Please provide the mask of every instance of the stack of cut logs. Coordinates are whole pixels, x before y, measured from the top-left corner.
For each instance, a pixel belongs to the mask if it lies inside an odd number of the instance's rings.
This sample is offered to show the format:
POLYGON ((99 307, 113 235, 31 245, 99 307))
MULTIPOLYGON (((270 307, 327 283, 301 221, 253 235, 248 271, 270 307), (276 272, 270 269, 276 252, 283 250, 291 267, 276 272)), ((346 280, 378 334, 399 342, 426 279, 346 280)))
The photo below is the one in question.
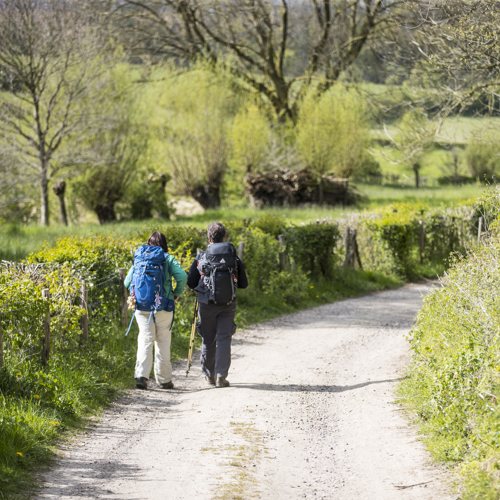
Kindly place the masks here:
POLYGON ((362 198, 350 184, 348 179, 336 178, 325 175, 318 177, 306 169, 292 171, 283 169, 270 172, 248 173, 245 180, 252 204, 257 207, 266 206, 294 206, 306 204, 347 205, 354 204, 362 198))

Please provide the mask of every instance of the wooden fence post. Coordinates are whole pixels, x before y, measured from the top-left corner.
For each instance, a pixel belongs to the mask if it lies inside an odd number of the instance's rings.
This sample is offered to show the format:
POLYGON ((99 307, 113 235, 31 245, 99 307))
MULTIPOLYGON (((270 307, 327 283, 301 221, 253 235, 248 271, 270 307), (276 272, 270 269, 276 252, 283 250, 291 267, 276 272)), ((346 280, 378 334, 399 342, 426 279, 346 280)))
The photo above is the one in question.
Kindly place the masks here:
POLYGON ((279 235, 278 237, 280 250, 279 255, 280 266, 282 270, 284 270, 286 266, 286 256, 284 250, 284 248, 286 244, 286 239, 285 235, 279 235))
POLYGON ((349 227, 346 227, 345 232, 345 260, 343 266, 344 267, 351 267, 351 262, 352 258, 351 253, 351 231, 349 227))
POLYGON ((238 258, 243 262, 244 251, 244 247, 245 243, 243 242, 239 242, 238 247, 238 258))
POLYGON ((450 244, 450 253, 453 253, 455 248, 455 231, 456 221, 455 217, 452 217, 451 220, 451 225, 450 244))
POLYGON ((345 236, 345 260, 343 266, 345 268, 349 267, 354 269, 357 261, 360 269, 363 269, 359 252, 357 241, 357 230, 355 229, 352 230, 348 227, 346 227, 345 236))
POLYGON ((482 225, 483 217, 481 216, 479 217, 478 228, 478 233, 477 240, 478 244, 480 243, 482 230, 482 225))
POLYGON ((121 309, 122 325, 125 329, 128 325, 128 306, 127 301, 128 297, 127 290, 124 283, 126 276, 126 268, 119 268, 119 278, 121 297, 121 309))
POLYGON ((50 297, 50 293, 49 289, 43 289, 42 292, 42 296, 44 300, 48 302, 48 311, 46 316, 43 320, 43 326, 45 333, 45 337, 43 342, 42 355, 42 364, 47 365, 50 355, 50 303, 49 301, 50 297))
POLYGON ((200 248, 197 248, 197 255, 201 254, 204 250, 200 248))
POLYGON ((81 287, 80 301, 81 307, 85 310, 85 314, 81 317, 80 321, 80 325, 82 330, 82 341, 86 344, 88 341, 89 319, 88 314, 88 292, 87 281, 83 279, 81 287))
MULTIPOLYGON (((354 248, 354 256, 358 263, 360 269, 363 269, 359 252, 359 250, 357 242, 357 230, 355 229, 352 234, 352 244, 354 248)), ((353 258, 353 267, 355 267, 355 262, 353 258)))
POLYGON ((4 362, 3 355, 3 333, 1 321, 1 312, 0 314, 0 368, 2 367, 4 362))
POLYGON ((420 259, 420 263, 423 263, 424 245, 424 224, 422 220, 419 220, 419 243, 420 259))

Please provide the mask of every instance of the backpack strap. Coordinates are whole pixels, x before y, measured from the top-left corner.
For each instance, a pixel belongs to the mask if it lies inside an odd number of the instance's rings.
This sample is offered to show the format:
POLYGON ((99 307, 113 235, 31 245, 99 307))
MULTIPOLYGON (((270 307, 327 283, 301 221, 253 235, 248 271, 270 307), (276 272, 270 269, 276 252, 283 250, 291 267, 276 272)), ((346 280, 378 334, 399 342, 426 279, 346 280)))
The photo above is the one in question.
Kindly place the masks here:
POLYGON ((125 335, 126 336, 127 336, 131 328, 135 315, 135 311, 134 310, 134 314, 133 314, 127 331, 125 335))

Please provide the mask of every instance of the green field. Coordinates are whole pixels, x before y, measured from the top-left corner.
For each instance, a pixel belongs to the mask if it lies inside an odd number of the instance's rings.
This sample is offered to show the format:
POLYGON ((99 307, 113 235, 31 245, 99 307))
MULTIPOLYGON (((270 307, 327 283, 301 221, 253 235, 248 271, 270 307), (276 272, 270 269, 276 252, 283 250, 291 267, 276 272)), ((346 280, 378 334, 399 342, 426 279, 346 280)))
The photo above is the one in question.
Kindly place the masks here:
MULTIPOLYGON (((422 156, 420 175, 425 186, 437 186, 439 177, 453 174, 453 157, 452 148, 454 147, 458 155, 459 174, 470 175, 469 169, 465 160, 464 154, 466 146, 471 139, 487 132, 488 137, 500 136, 500 118, 475 117, 452 117, 445 120, 442 125, 432 148, 422 156)), ((402 163, 400 154, 391 146, 386 143, 390 141, 389 137, 396 138, 398 131, 397 125, 393 124, 385 128, 381 127, 373 128, 372 133, 373 143, 371 152, 379 163, 383 174, 399 176, 398 183, 410 186, 414 185, 414 175, 409 165, 402 163)))
MULTIPOLYGON (((259 209, 246 206, 239 207, 225 206, 218 210, 208 210, 199 215, 174 217, 172 221, 162 221, 162 224, 173 224, 190 225, 202 229, 215 220, 226 220, 256 218, 268 213, 285 215, 292 224, 327 218, 334 219, 341 218, 346 214, 387 205, 394 202, 426 203, 430 206, 449 206, 478 196, 483 188, 477 185, 415 188, 409 187, 373 186, 359 183, 358 188, 365 200, 357 207, 326 207, 316 206, 300 208, 279 208, 259 209)), ((113 234, 120 236, 129 237, 142 228, 149 227, 154 220, 144 221, 123 221, 101 226, 95 223, 65 226, 54 224, 49 227, 10 225, 0 227, 0 260, 19 261, 31 253, 41 249, 44 244, 51 246, 62 236, 72 235, 113 234)))

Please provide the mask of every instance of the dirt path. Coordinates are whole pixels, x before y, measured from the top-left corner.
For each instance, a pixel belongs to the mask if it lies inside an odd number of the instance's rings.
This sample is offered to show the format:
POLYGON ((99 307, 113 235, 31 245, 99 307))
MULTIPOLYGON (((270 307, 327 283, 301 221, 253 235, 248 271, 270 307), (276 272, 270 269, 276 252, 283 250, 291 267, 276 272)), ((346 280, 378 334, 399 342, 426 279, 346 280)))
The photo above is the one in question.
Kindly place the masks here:
POLYGON ((94 427, 67 450, 57 466, 45 477, 46 485, 38 498, 77 499, 191 500, 260 498, 267 499, 449 499, 453 497, 444 485, 445 474, 440 468, 429 465, 429 458, 394 400, 394 388, 408 358, 408 346, 404 338, 421 304, 421 294, 428 290, 424 285, 409 285, 400 289, 335 303, 281 318, 237 334, 234 339, 233 362, 229 379, 233 385, 225 390, 207 387, 197 362, 188 379, 184 377, 185 364, 177 364, 174 373, 175 390, 132 391, 111 407, 94 427))

